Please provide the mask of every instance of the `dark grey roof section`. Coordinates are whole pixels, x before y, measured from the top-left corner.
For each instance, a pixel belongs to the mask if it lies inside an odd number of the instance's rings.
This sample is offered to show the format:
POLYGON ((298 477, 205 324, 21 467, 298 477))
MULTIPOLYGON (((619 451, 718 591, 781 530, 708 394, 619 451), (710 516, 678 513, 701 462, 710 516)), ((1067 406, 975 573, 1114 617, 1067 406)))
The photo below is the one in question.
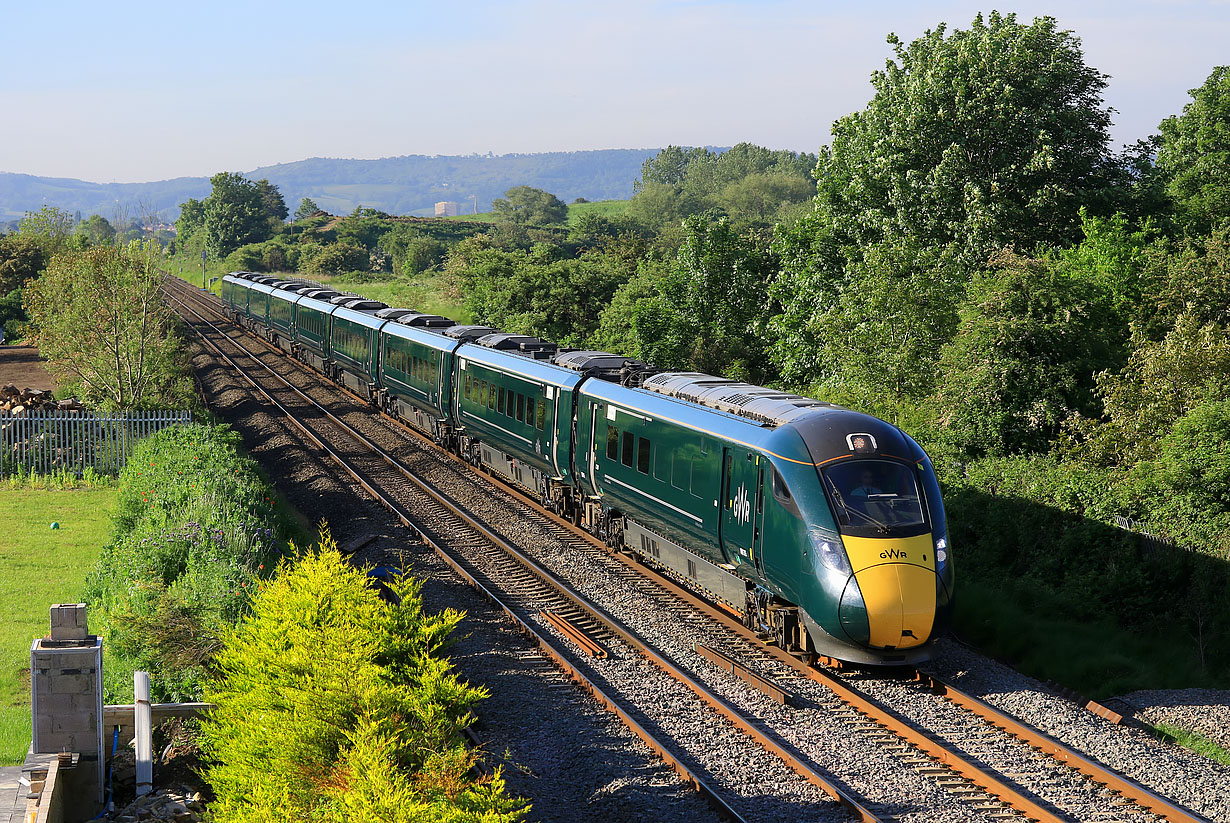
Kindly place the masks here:
POLYGON ((531 336, 513 334, 500 332, 484 336, 475 341, 481 346, 515 353, 541 360, 547 360, 557 352, 558 346, 554 343, 531 336))
POLYGON ((699 373, 664 372, 650 377, 643 382, 642 387, 671 397, 686 400, 756 421, 769 426, 779 426, 799 419, 820 408, 830 408, 832 404, 764 387, 699 373))
POLYGON ((386 319, 395 320, 405 315, 416 314, 412 310, 401 308, 385 308, 375 312, 375 315, 382 319, 386 319))
POLYGON ((643 363, 634 359, 605 352, 595 351, 575 350, 558 354, 553 360, 555 364, 565 368, 583 372, 592 371, 618 371, 626 367, 645 367, 643 363))
POLYGON ((452 338, 464 340, 470 342, 476 341, 480 338, 490 334, 498 333, 498 330, 490 327, 475 325, 455 325, 449 328, 444 329, 443 333, 452 338))
POLYGON ((439 330, 447 329, 459 325, 454 321, 443 316, 409 311, 396 317, 395 321, 404 325, 439 330))
POLYGON ((353 298, 346 300, 339 301, 336 297, 333 302, 337 303, 351 309, 367 313, 374 313, 382 309, 388 308, 387 304, 377 301, 369 300, 362 298, 353 298))
POLYGON ((333 298, 340 296, 340 293, 330 289, 319 288, 301 292, 306 296, 315 299, 328 302, 333 298))

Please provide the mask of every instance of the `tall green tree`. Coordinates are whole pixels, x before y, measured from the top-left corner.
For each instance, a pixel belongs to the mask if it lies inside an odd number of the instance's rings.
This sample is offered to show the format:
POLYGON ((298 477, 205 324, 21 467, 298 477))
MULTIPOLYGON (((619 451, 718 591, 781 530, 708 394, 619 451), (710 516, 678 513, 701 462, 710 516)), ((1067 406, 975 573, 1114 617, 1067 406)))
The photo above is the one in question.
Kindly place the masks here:
POLYGON ((296 209, 293 216, 296 221, 308 218, 321 211, 318 205, 310 198, 305 197, 296 209))
POLYGON ((53 206, 45 206, 36 212, 26 212, 19 225, 18 233, 35 240, 40 244, 48 256, 57 254, 71 247, 74 224, 74 219, 68 212, 53 206))
POLYGON ((128 409, 181 403, 191 394, 183 375, 172 312, 161 298, 162 273, 152 247, 137 243, 124 246, 102 246, 55 256, 42 276, 26 290, 26 306, 35 328, 40 351, 54 373, 80 383, 86 401, 110 408, 128 409))
POLYGON ((88 244, 93 246, 102 245, 112 242, 116 236, 116 229, 107 219, 94 213, 89 218, 82 221, 76 226, 76 233, 84 238, 88 244))
POLYGON ((260 187, 254 182, 237 173, 223 172, 210 177, 212 192, 204 202, 203 225, 206 235, 206 248, 216 260, 224 257, 242 245, 260 242, 269 238, 271 231, 264 196, 260 187))
POLYGON ((25 234, 0 235, 0 295, 6 295, 13 290, 22 287, 25 282, 39 276, 48 262, 49 255, 38 237, 25 234))
POLYGON ((278 186, 273 184, 267 179, 256 180, 256 186, 260 194, 265 213, 275 228, 281 225, 287 218, 289 214, 288 208, 278 186))
POLYGON ((874 247, 889 233, 899 233, 920 247, 955 245, 966 265, 981 266, 993 251, 1010 244, 1029 251, 1037 244, 1075 240, 1079 233, 1078 207, 1106 185, 1110 115, 1101 98, 1107 77, 1085 63, 1079 39, 1046 16, 1026 25, 995 11, 985 18, 980 13, 966 31, 941 24, 907 45, 894 35, 888 38, 896 56, 870 78, 876 92, 866 108, 836 121, 832 146, 823 149, 818 165, 818 210, 841 243, 863 249, 874 247))
POLYGON ((1169 175, 1167 191, 1175 201, 1181 218, 1193 234, 1205 233, 1230 217, 1230 66, 1218 66, 1200 88, 1191 90, 1192 101, 1185 105, 1181 115, 1168 118, 1160 124, 1162 139, 1157 158, 1158 166, 1169 175))
POLYGON ((506 190, 504 198, 498 198, 493 201, 493 211, 498 220, 520 225, 545 225, 566 222, 568 214, 568 206, 555 195, 540 189, 522 185, 506 190))
POLYGON ((726 217, 711 218, 700 214, 684 220, 685 239, 672 266, 655 285, 656 295, 639 303, 632 314, 638 355, 661 367, 696 370, 760 383, 770 377, 764 351, 765 326, 768 318, 767 284, 777 265, 764 240, 754 234, 740 234, 726 217))
POLYGON ((180 214, 175 223, 177 237, 182 245, 204 228, 205 214, 205 203, 195 198, 190 198, 180 205, 180 214))

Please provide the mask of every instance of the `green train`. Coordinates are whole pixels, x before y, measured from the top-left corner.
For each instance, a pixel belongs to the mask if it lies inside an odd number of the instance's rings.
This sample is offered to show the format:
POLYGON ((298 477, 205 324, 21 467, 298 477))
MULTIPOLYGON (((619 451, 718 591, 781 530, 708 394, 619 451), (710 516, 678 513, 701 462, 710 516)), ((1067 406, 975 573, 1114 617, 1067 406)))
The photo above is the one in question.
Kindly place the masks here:
POLYGON ((466 459, 536 496, 543 506, 592 532, 613 548, 633 553, 703 591, 766 638, 795 653, 871 665, 913 664, 925 660, 951 618, 954 579, 945 515, 935 472, 922 448, 899 428, 874 417, 816 400, 705 374, 662 371, 632 359, 603 352, 564 350, 549 342, 386 305, 300 281, 236 271, 223 279, 221 296, 232 319, 466 459))

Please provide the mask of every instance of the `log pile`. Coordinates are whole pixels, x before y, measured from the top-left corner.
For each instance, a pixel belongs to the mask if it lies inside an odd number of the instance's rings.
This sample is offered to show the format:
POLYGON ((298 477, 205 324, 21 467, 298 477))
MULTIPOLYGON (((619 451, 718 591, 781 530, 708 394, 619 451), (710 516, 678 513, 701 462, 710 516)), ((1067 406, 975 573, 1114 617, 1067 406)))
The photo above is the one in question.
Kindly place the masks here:
POLYGON ((17 417, 31 412, 70 411, 83 411, 85 407, 81 402, 75 399, 57 400, 52 392, 28 388, 19 389, 16 385, 10 383, 0 388, 0 414, 8 413, 17 417))

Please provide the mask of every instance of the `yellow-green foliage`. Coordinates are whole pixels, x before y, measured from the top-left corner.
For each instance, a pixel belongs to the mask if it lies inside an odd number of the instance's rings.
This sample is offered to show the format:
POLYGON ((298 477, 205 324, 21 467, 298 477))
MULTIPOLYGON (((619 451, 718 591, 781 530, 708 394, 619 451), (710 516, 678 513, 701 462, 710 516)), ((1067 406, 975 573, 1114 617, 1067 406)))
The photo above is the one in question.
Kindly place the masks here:
POLYGON ((216 823, 298 820, 345 821, 518 821, 524 814, 523 803, 506 797, 500 775, 484 782, 469 777, 474 757, 464 746, 459 731, 471 721, 470 708, 487 693, 459 682, 441 651, 463 615, 450 609, 435 615, 424 614, 417 583, 408 579, 393 586, 401 600, 396 606, 381 599, 364 574, 345 563, 331 538, 323 528, 319 547, 294 561, 280 564, 276 575, 255 594, 250 615, 226 635, 206 697, 218 707, 203 727, 203 745, 210 764, 206 775, 218 798, 212 809, 216 823))

